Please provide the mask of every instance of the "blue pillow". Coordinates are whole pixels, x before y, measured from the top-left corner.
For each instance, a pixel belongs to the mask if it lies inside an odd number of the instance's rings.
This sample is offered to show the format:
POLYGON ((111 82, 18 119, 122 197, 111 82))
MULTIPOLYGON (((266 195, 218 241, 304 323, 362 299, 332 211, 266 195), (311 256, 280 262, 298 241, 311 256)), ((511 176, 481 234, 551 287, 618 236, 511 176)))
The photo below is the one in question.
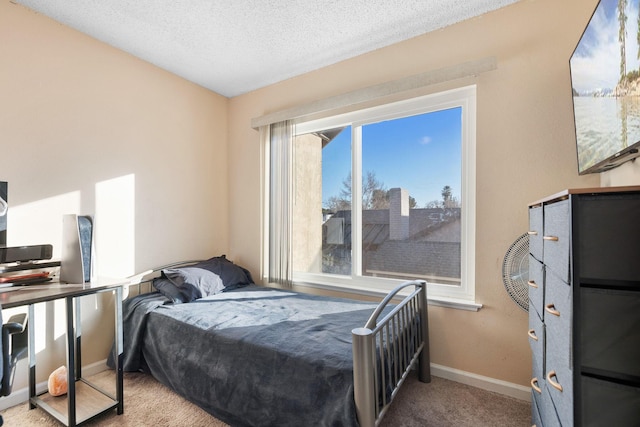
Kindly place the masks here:
POLYGON ((251 284, 253 281, 248 270, 234 264, 223 255, 200 262, 192 266, 161 270, 161 276, 153 280, 153 286, 163 295, 176 303, 186 303, 204 297, 251 284))
POLYGON ((253 283, 253 280, 249 271, 238 265, 237 265, 227 259, 225 254, 221 256, 208 259, 210 260, 203 261, 195 265, 194 267, 202 268, 217 274, 222 280, 225 291, 248 285, 253 283))
POLYGON ((224 288, 222 281, 219 276, 211 272, 201 268, 191 267, 184 267, 182 268, 168 269, 162 270, 161 276, 153 280, 153 286, 162 294, 176 303, 186 303, 203 297, 221 292, 224 288))

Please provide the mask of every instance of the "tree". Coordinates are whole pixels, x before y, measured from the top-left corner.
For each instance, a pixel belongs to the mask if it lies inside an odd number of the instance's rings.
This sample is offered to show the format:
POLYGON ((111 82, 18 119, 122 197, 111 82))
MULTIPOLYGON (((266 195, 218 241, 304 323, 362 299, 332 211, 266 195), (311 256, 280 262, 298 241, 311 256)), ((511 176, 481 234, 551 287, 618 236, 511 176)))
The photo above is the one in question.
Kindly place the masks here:
POLYGON ((381 209, 388 209, 389 205, 388 192, 384 184, 377 179, 374 172, 368 171, 362 184, 362 194, 363 198, 362 205, 362 210, 381 209))
POLYGON ((449 185, 445 185, 441 191, 442 201, 435 200, 428 202, 425 206, 425 208, 429 208, 433 209, 438 208, 460 208, 460 203, 457 198, 452 195, 452 189, 449 185))
POLYGON ((640 7, 639 10, 637 20, 638 29, 636 37, 637 37, 638 48, 637 55, 637 59, 640 59, 640 7))
POLYGON ((450 186, 446 185, 441 192, 443 198, 442 205, 443 208, 460 208, 460 202, 456 197, 452 195, 452 189, 450 186))
MULTIPOLYGON (((374 172, 369 171, 363 179, 362 188, 362 201, 363 209, 367 210, 372 209, 386 209, 389 205, 387 191, 383 184, 376 177, 374 172)), ((342 180, 342 187, 339 195, 330 197, 327 203, 327 208, 333 211, 346 210, 351 210, 352 190, 351 184, 352 182, 351 172, 342 180)))
MULTIPOLYGON (((378 180, 374 172, 368 171, 363 179, 362 188, 362 210, 385 209, 389 209, 389 191, 383 183, 378 180)), ((333 196, 328 199, 326 208, 334 212, 351 209, 352 191, 351 183, 352 181, 351 172, 342 182, 342 187, 338 196, 333 196)), ((411 209, 417 206, 415 198, 409 196, 409 206, 411 209)))
POLYGON ((441 193, 443 200, 443 205, 445 205, 451 200, 452 196, 452 190, 450 186, 449 185, 445 185, 447 186, 444 186, 441 192, 441 193))
POLYGON ((619 29, 618 40, 620 44, 620 53, 621 57, 620 62, 620 79, 621 83, 625 78, 626 76, 626 50, 625 46, 626 42, 626 24, 627 18, 625 10, 627 5, 627 0, 618 0, 618 13, 619 29))
POLYGON ((326 209, 333 212, 337 212, 343 210, 351 210, 351 173, 349 173, 347 177, 343 180, 342 184, 342 188, 338 196, 331 196, 328 200, 326 209))

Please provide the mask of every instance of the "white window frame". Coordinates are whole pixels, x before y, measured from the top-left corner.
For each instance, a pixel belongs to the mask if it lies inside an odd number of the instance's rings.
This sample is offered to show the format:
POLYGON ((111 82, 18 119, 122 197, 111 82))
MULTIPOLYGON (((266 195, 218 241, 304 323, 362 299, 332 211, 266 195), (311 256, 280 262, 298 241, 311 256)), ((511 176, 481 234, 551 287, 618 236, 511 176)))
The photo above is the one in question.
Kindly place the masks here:
MULTIPOLYGON (((352 182, 353 194, 360 194, 362 186, 361 143, 361 126, 381 121, 461 107, 462 168, 461 195, 462 208, 461 225, 461 285, 455 286, 429 283, 428 294, 430 303, 474 310, 480 309, 480 305, 475 303, 475 216, 476 209, 475 194, 476 158, 476 86, 472 85, 420 97, 311 121, 296 124, 295 134, 300 135, 312 132, 352 125, 352 182)), ((404 280, 355 275, 345 276, 317 273, 305 273, 293 271, 293 285, 298 285, 334 289, 367 294, 375 294, 386 293, 404 280)), ((360 272, 361 262, 361 227, 352 227, 352 272, 360 272)), ((354 197, 352 201, 352 224, 361 224, 361 197, 354 197)))

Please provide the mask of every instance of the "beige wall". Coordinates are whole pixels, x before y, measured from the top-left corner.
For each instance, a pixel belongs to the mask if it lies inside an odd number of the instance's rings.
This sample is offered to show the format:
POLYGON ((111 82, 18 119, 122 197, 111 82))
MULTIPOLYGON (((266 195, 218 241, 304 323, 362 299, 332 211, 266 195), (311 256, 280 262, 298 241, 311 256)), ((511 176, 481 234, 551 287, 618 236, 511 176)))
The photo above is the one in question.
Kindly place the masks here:
POLYGON ((640 185, 640 161, 636 160, 628 162, 615 169, 602 174, 601 175, 601 186, 607 186, 640 185))
MULTIPOLYGON (((227 99, 90 38, 7 0, 1 0, 0 8, 0 180, 9 181, 8 245, 53 243, 55 257, 59 257, 63 213, 94 214, 96 221, 98 267, 99 273, 123 277, 167 262, 188 258, 198 258, 226 252, 228 248, 227 171, 227 99)), ((38 336, 39 382, 64 361, 62 305, 41 304, 36 313, 38 336)), ((112 307, 112 299, 88 297, 83 305, 84 361, 89 364, 106 358, 113 326, 111 310, 101 317, 100 311, 112 307)), ((19 388, 25 386, 26 371, 20 371, 15 385, 19 388)))
POLYGON ((260 265, 260 214, 261 156, 258 133, 250 128, 250 118, 392 80, 490 56, 497 58, 497 70, 472 78, 428 88, 426 92, 472 83, 477 84, 477 177, 476 298, 484 307, 478 313, 437 307, 430 307, 431 350, 434 363, 526 386, 530 378, 530 354, 526 336, 527 315, 509 299, 501 281, 501 262, 508 247, 528 227, 527 204, 564 188, 599 186, 599 176, 579 177, 577 173, 569 68, 569 58, 598 0, 526 0, 495 12, 277 84, 230 100, 229 143, 230 164, 244 164, 245 168, 230 170, 231 256, 240 255, 257 277, 260 265))

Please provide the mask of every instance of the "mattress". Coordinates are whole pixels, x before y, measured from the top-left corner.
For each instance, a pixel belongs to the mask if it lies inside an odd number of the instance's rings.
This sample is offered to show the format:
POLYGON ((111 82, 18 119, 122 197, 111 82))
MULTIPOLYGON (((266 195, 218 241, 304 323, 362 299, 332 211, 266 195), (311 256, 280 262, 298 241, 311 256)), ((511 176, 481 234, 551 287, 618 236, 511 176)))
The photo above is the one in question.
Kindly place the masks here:
POLYGON ((338 298, 323 297, 253 285, 245 287, 183 304, 173 304, 158 293, 145 294, 125 301, 123 308, 124 330, 124 371, 148 371, 158 380, 216 417, 234 426, 358 426, 353 396, 353 367, 351 330, 364 325, 378 304, 338 298))

